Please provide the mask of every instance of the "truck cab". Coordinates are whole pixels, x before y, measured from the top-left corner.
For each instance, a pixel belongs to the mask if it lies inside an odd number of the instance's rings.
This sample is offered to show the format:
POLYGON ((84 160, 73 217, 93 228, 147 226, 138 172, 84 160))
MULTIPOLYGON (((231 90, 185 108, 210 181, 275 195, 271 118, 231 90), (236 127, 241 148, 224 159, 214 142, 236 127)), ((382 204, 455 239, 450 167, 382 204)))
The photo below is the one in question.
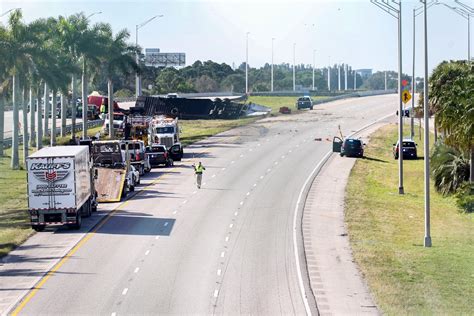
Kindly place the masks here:
POLYGON ((157 116, 149 123, 148 144, 157 144, 166 146, 166 148, 174 148, 174 160, 180 161, 183 156, 183 148, 180 142, 179 136, 180 132, 178 121, 178 118, 174 118, 163 116, 157 116))

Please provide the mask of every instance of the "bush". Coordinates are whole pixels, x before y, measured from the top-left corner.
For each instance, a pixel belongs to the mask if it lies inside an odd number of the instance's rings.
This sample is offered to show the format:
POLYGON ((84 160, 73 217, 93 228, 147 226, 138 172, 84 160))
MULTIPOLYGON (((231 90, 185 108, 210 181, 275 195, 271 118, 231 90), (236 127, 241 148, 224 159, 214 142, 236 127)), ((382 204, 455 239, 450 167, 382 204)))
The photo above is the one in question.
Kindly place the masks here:
POLYGON ((466 182, 461 187, 456 194, 456 204, 461 208, 463 212, 469 213, 473 213, 474 211, 474 184, 466 182))
POLYGON ((455 149, 440 142, 435 145, 431 158, 431 171, 434 181, 434 185, 437 191, 445 195, 454 194, 469 178, 469 162, 463 153, 455 149))

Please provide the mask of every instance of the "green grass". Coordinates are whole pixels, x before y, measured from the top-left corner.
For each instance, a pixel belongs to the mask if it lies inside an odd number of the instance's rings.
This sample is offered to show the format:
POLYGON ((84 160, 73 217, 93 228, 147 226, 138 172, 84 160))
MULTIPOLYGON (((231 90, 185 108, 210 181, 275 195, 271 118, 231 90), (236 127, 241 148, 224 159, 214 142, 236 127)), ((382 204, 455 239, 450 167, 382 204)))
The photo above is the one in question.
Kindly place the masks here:
MULTIPOLYGON (((291 108, 293 113, 297 111, 295 105, 296 101, 298 98, 294 96, 250 96, 248 100, 250 102, 269 107, 272 109, 272 114, 278 114, 280 108, 285 106, 291 108)), ((313 101, 316 100, 325 99, 329 97, 311 97, 313 101)))
POLYGON ((185 146, 198 141, 214 135, 231 129, 237 127, 249 124, 256 121, 258 118, 252 117, 254 118, 244 118, 233 120, 181 120, 180 124, 182 131, 180 137, 181 143, 185 146))
MULTIPOLYGON (((15 248, 26 240, 33 232, 29 224, 29 215, 27 211, 27 188, 26 173, 22 160, 23 152, 21 145, 19 153, 21 170, 13 170, 10 168, 11 158, 11 149, 6 149, 4 157, 0 157, 0 258, 15 248)), ((67 144, 71 136, 57 137, 57 145, 67 144)), ((101 127, 97 127, 88 130, 88 135, 93 135, 99 131, 101 127)), ((49 144, 49 139, 45 139, 45 144, 49 144)))
MULTIPOLYGON (((388 125, 372 135, 371 140, 365 153, 370 159, 359 159, 352 171, 347 189, 346 202, 346 219, 355 260, 359 265, 379 306, 384 313, 391 315, 409 314, 414 315, 447 314, 451 315, 474 315, 474 215, 460 214, 453 198, 445 198, 436 193, 431 186, 431 232, 433 247, 423 248, 424 232, 424 219, 423 160, 404 160, 404 183, 405 195, 398 195, 398 163, 392 158, 391 147, 397 138, 396 125, 388 125)), ((418 152, 421 156, 423 152, 423 143, 419 141, 418 152)))

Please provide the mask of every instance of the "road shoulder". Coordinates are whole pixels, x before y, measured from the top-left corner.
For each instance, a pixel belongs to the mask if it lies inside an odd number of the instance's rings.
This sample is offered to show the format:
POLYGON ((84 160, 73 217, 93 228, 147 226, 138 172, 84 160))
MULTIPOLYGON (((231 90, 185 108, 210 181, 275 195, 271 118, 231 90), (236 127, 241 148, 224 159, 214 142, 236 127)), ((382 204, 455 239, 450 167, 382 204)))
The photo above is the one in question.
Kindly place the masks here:
MULTIPOLYGON (((310 285, 317 304, 320 315, 359 314, 379 314, 379 311, 353 258, 347 230, 344 221, 344 203, 345 191, 349 176, 356 159, 343 157, 333 154, 323 167, 313 182, 307 196, 304 208, 302 223, 303 240, 310 285)), ((378 123, 358 134, 367 143, 369 135, 386 123, 378 123)))

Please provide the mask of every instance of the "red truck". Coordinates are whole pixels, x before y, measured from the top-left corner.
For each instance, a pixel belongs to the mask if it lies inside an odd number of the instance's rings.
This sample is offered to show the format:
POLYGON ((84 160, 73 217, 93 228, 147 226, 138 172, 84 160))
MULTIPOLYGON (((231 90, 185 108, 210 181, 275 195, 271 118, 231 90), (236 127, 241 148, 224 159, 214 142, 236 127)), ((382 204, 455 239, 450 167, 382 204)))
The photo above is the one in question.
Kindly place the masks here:
MULTIPOLYGON (((103 96, 90 95, 88 98, 88 104, 92 104, 96 106, 97 108, 97 113, 100 113, 100 107, 104 98, 105 102, 105 105, 108 106, 108 98, 103 96)), ((114 107, 114 111, 119 111, 120 113, 121 109, 119 107, 117 102, 115 100, 113 106, 114 107)), ((108 108, 105 110, 108 111, 108 108)))

